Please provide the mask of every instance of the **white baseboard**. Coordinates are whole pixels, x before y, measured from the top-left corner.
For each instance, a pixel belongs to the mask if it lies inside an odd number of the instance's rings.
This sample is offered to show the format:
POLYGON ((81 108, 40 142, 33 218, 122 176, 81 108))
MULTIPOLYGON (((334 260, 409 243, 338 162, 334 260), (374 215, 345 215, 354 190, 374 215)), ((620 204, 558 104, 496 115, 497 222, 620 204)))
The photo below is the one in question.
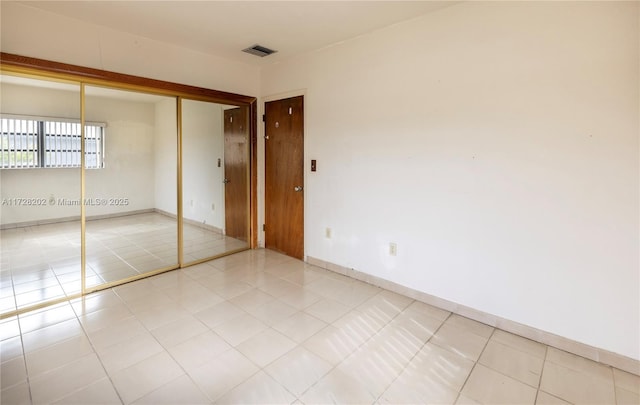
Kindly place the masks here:
POLYGON ((592 346, 525 325, 447 300, 368 274, 308 256, 306 258, 308 263, 367 283, 411 298, 422 302, 491 326, 570 353, 623 370, 636 375, 640 375, 640 361, 612 352, 592 346))

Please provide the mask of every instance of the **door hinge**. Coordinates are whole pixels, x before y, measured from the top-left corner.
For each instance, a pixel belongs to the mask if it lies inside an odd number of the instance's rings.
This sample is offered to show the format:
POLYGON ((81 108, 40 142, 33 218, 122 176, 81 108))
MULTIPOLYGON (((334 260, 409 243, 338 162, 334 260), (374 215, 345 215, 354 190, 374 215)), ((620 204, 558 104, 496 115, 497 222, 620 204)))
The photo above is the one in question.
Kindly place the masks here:
POLYGON ((262 229, 264 231, 266 230, 266 226, 264 223, 262 229))
POLYGON ((266 122, 266 114, 263 114, 262 119, 263 122, 266 122))

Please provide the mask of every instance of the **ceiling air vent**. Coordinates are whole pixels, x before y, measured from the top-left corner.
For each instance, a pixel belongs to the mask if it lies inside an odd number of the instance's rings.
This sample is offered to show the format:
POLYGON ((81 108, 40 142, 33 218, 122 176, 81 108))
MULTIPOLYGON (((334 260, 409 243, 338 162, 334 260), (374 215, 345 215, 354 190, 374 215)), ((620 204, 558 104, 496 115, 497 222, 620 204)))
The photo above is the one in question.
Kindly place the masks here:
POLYGON ((274 50, 273 50, 257 44, 245 49, 243 49, 243 53, 244 52, 261 57, 264 57, 272 54, 278 51, 274 50))

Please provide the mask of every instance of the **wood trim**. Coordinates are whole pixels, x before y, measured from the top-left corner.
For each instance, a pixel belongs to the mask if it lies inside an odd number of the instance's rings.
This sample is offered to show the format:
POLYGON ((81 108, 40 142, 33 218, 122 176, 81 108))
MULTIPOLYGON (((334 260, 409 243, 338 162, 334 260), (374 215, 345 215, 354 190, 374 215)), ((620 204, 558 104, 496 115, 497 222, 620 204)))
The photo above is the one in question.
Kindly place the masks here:
POLYGON ((257 209, 258 204, 257 191, 257 157, 258 153, 257 130, 257 108, 258 110, 257 100, 254 100, 250 105, 249 109, 250 117, 250 137, 251 141, 250 148, 250 242, 250 248, 258 248, 258 224, 257 220, 258 216, 257 209))
POLYGON ((256 101, 255 97, 242 95, 154 79, 108 71, 51 61, 7 53, 0 52, 0 62, 3 66, 8 66, 31 70, 38 74, 50 73, 67 78, 85 81, 89 83, 96 83, 107 84, 120 83, 146 89, 151 91, 160 90, 171 93, 177 96, 185 96, 193 98, 203 98, 215 102, 246 106, 256 101))

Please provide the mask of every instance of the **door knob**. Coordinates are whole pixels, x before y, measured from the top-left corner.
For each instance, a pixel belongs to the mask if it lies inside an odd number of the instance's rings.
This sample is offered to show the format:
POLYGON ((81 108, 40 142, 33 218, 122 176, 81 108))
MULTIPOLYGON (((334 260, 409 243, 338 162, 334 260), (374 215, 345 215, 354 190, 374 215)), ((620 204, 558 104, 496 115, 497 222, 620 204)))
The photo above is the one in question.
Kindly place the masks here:
POLYGON ((226 184, 230 182, 230 180, 226 178, 223 180, 224 185, 225 184, 226 184))
POLYGON ((295 186, 294 189, 295 192, 301 192, 303 189, 303 187, 301 186, 295 186))

